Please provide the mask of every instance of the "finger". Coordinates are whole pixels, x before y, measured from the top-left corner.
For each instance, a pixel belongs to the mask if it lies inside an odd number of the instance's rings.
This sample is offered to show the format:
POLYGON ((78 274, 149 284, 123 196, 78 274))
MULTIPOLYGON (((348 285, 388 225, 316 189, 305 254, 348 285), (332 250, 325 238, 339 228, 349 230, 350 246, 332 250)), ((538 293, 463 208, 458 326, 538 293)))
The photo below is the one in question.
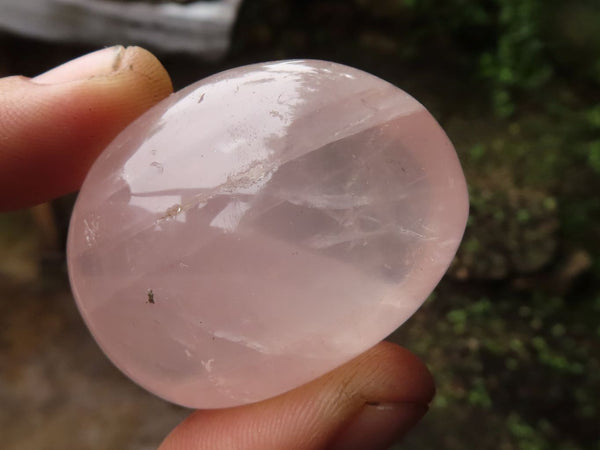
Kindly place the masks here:
POLYGON ((164 441, 159 450, 203 450, 246 449, 250 450, 293 449, 309 450, 314 449, 385 449, 415 425, 425 413, 434 393, 433 380, 423 363, 408 351, 391 343, 384 342, 336 370, 308 384, 275 398, 258 403, 230 409, 197 411, 180 424, 164 441))
POLYGON ((105 146, 129 123, 143 112, 172 92, 171 81, 166 71, 153 55, 141 48, 118 46, 101 50, 74 60, 32 79, 17 76, 0 79, 0 190, 3 194, 0 199, 0 210, 20 208, 42 202, 77 189, 94 159, 105 146))

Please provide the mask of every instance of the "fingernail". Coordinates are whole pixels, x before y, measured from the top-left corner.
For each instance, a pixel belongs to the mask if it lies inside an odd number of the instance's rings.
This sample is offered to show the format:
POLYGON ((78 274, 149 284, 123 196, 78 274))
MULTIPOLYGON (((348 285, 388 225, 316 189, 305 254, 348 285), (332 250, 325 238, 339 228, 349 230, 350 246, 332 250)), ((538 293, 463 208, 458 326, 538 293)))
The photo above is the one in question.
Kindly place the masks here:
POLYGON ((99 76, 108 75, 118 70, 125 50, 124 46, 115 46, 93 52, 63 64, 32 79, 35 83, 44 84, 55 84, 88 79, 94 76, 99 76))
POLYGON ((400 404, 366 404, 358 415, 352 419, 344 428, 340 435, 336 438, 331 447, 332 450, 362 450, 366 449, 375 450, 383 450, 387 449, 412 428, 424 416, 428 409, 427 405, 416 403, 404 403, 400 404))

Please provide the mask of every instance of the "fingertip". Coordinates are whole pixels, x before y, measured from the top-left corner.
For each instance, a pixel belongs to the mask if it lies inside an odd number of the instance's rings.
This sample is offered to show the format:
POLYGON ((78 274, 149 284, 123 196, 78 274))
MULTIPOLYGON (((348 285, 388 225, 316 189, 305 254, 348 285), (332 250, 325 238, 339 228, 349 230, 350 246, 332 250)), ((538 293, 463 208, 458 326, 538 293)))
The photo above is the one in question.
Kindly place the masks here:
POLYGON ((172 93, 173 89, 172 83, 168 73, 164 67, 156 57, 151 52, 141 47, 131 46, 124 49, 117 71, 124 79, 129 80, 132 87, 136 89, 140 93, 144 93, 148 96, 140 95, 140 100, 144 100, 149 104, 153 104, 172 93))
POLYGON ((355 417, 351 418, 341 431, 327 447, 331 450, 340 450, 387 449, 401 438, 421 420, 428 410, 426 405, 415 403, 403 403, 401 404, 371 404, 365 405, 355 417))
POLYGON ((199 411, 193 414, 167 437, 160 448, 164 450, 220 449, 231 448, 260 449, 282 448, 291 449, 323 449, 336 445, 340 448, 383 448, 410 430, 424 415, 434 394, 433 380, 426 367, 418 358, 399 346, 389 343, 381 343, 343 366, 314 381, 282 395, 259 403, 223 410, 199 411), (351 443, 363 445, 362 447, 350 447, 351 443))
POLYGON ((405 348, 393 343, 385 341, 377 345, 370 351, 358 357, 358 362, 367 366, 376 362, 380 368, 376 381, 373 380, 377 392, 382 394, 381 402, 408 402, 428 405, 433 399, 435 395, 435 384, 432 374, 421 359, 405 348))
POLYGON ((137 46, 125 47, 118 45, 112 47, 104 48, 72 60, 30 79, 32 83, 43 85, 51 85, 76 82, 88 82, 113 84, 139 75, 138 83, 148 91, 152 91, 155 96, 163 97, 172 91, 172 83, 166 70, 155 56, 145 49, 137 46))
POLYGON ((125 50, 124 46, 118 45, 112 47, 104 48, 82 56, 51 69, 31 79, 31 81, 37 84, 49 85, 76 81, 111 74, 117 70, 125 50))
POLYGON ((167 71, 151 53, 139 47, 129 47, 123 50, 105 49, 62 65, 32 80, 22 77, 0 78, 0 191, 12 193, 0 198, 0 210, 14 209, 33 205, 67 193, 79 188, 92 162, 111 140, 133 120, 172 92, 172 85, 167 71))

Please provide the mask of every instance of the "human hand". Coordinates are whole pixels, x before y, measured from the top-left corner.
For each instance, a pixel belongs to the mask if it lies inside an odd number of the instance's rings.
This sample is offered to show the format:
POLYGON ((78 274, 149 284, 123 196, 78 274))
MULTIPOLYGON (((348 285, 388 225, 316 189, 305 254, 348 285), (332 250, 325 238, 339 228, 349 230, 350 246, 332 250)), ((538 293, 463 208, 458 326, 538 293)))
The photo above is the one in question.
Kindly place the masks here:
MULTIPOLYGON (((11 77, 0 79, 0 191, 6 193, 0 199, 0 210, 14 209, 33 205, 77 189, 94 159, 111 140, 136 117, 172 92, 168 73, 151 54, 137 47, 115 47, 102 50, 70 62, 35 78, 11 77)), ((282 395, 262 402, 228 409, 196 411, 168 435, 160 450, 231 449, 384 449, 414 426, 426 412, 434 391, 433 381, 425 366, 412 354, 399 346, 384 342, 337 369, 308 384, 282 395)))

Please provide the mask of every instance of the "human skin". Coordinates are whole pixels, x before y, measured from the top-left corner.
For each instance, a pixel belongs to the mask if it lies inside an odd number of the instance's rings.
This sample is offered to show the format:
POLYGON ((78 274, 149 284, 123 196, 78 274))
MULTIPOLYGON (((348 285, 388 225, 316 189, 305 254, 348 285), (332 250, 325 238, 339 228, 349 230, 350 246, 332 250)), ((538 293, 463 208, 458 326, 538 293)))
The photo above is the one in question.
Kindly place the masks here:
MULTIPOLYGON (((60 66, 32 79, 16 76, 0 79, 0 193, 0 212, 32 206, 78 189, 90 165, 106 145, 135 118, 172 92, 171 81, 166 71, 153 55, 138 47, 112 47, 88 55, 60 66)), ((385 449, 411 429, 424 415, 434 394, 433 380, 424 364, 408 351, 392 343, 382 342, 348 363, 308 384, 266 401, 228 409, 196 411, 170 433, 161 445, 160 450, 231 449, 385 449)))

